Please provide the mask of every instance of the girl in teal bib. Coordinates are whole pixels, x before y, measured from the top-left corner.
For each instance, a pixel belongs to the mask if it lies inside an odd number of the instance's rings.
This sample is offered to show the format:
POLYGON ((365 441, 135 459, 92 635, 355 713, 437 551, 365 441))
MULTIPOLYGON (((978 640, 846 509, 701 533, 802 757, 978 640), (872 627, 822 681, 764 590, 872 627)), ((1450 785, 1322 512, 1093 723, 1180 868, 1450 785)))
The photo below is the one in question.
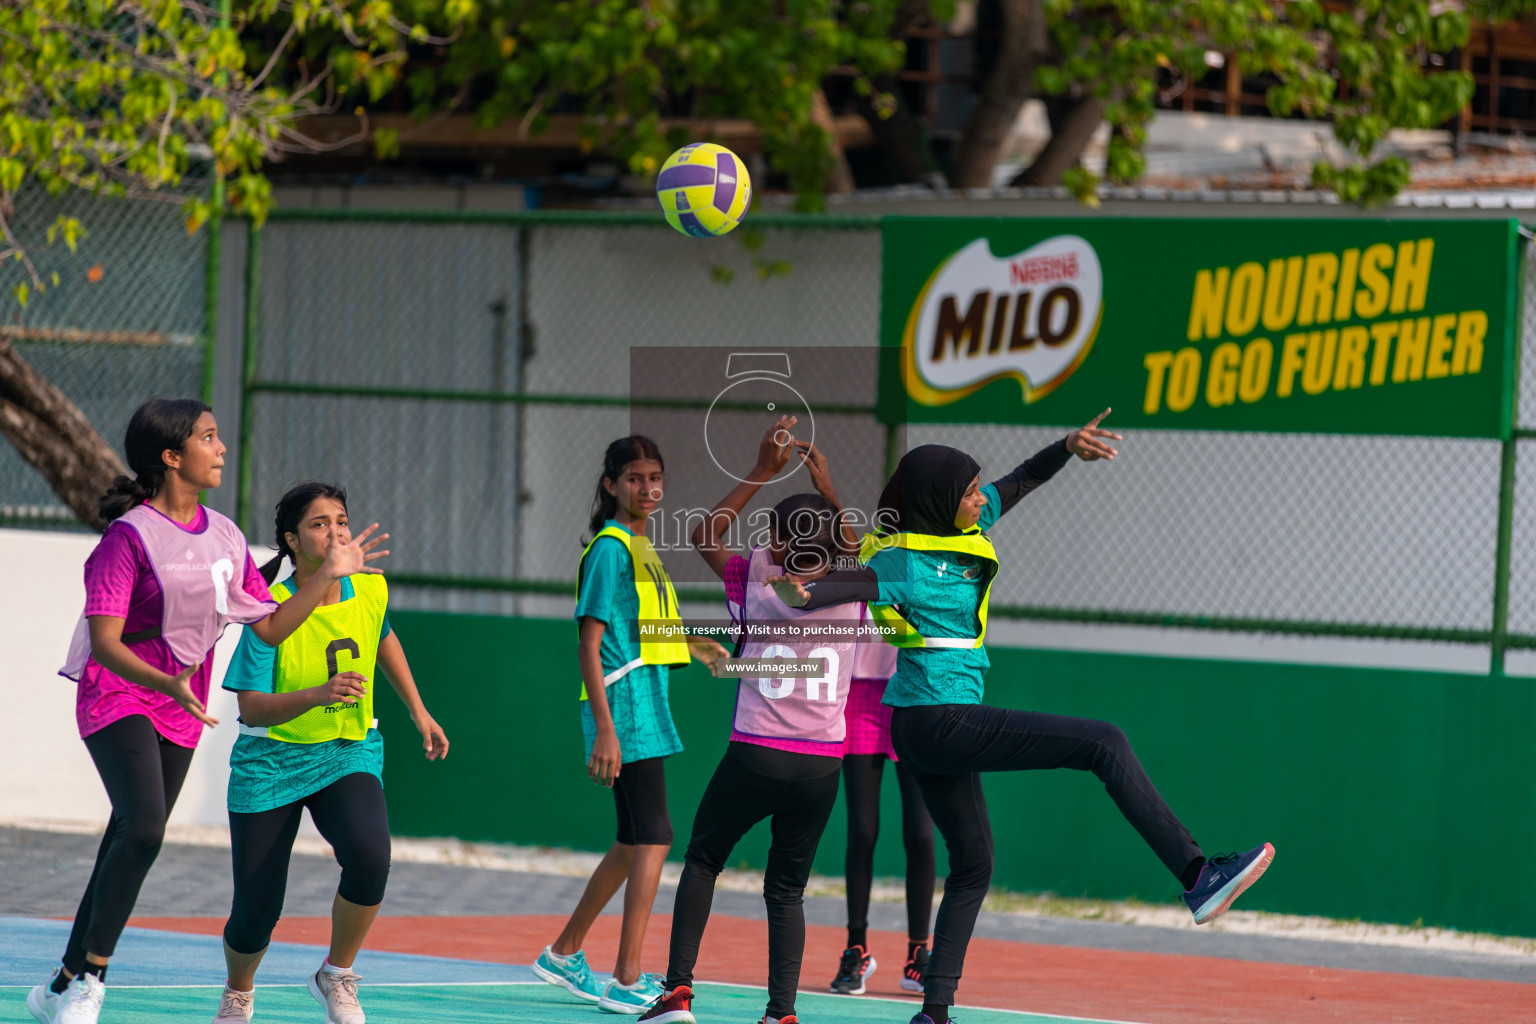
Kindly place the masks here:
MULTIPOLYGON (((339 579, 301 628, 274 648, 247 631, 242 637, 222 686, 239 694, 240 732, 231 755, 229 809, 234 885, 233 909, 223 932, 228 978, 216 1021, 248 1022, 253 1008, 254 978, 283 907, 289 858, 304 808, 335 851, 343 872, 332 909, 332 934, 328 958, 308 980, 309 992, 326 1008, 327 1021, 363 1020, 353 965, 381 904, 390 867, 390 839, 382 784, 383 742, 371 712, 376 668, 382 668, 420 733, 427 760, 445 758, 449 741, 423 704, 401 646, 387 619, 387 584, 376 569, 339 579)), ((261 570, 271 584, 285 558, 293 560, 294 574, 271 589, 279 602, 286 599, 317 571, 331 545, 351 539, 344 491, 313 481, 290 489, 277 504, 276 535, 279 554, 261 570)), ((370 551, 386 538, 385 534, 364 547, 370 551)))
POLYGON ((679 626, 672 584, 646 535, 648 520, 663 496, 664 464, 656 442, 640 434, 612 441, 605 453, 589 524, 592 538, 581 558, 575 615, 578 625, 578 664, 582 685, 580 710, 589 778, 614 792, 616 840, 590 878, 579 903, 557 939, 543 950, 531 968, 536 976, 610 1012, 637 1014, 662 994, 661 976, 640 972, 640 954, 663 865, 674 838, 666 798, 664 759, 682 750, 667 700, 669 669, 696 657, 711 667, 727 652, 713 641, 671 637, 659 642, 641 636, 641 622, 679 626), (611 982, 599 983, 587 963, 582 948, 587 931, 621 885, 627 887, 620 943, 611 982))

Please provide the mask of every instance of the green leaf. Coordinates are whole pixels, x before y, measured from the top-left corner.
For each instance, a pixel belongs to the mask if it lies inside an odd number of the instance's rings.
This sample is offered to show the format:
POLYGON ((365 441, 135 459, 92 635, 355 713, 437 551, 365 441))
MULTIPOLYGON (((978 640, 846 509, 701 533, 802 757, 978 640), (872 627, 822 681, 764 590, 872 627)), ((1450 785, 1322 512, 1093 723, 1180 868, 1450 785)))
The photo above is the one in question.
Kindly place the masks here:
POLYGON ((399 131, 392 128, 383 127, 373 130, 373 141, 375 156, 379 161, 388 161, 398 157, 401 149, 399 131))

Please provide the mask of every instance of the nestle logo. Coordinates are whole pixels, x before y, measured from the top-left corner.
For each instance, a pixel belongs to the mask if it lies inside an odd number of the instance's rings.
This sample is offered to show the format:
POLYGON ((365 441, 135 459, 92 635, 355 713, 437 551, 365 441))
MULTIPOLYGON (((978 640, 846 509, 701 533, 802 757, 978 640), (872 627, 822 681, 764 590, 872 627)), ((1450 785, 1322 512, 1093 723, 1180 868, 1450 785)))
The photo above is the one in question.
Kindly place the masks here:
POLYGON ((1020 285, 1062 280, 1075 280, 1079 275, 1079 266, 1076 253, 1016 260, 1010 263, 1010 283, 1015 286, 1020 285))

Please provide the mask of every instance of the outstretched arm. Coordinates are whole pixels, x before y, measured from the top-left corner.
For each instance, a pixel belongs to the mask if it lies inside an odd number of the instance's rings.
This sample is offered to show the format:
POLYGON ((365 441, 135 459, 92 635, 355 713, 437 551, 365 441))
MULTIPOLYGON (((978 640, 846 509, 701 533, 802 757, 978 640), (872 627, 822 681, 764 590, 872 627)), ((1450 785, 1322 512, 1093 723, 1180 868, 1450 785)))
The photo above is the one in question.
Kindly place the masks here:
POLYGON ((1075 455, 1084 461, 1113 460, 1117 452, 1105 440, 1122 440, 1121 435, 1099 427, 1099 423, 1112 411, 1107 409, 1084 427, 1069 434, 1063 439, 1036 453, 1006 476, 992 482, 1002 501, 994 519, 1009 511, 1030 492, 1049 480, 1075 455))
POLYGON ((756 463, 743 482, 739 483, 709 512, 692 533, 691 542, 717 576, 724 577, 726 567, 735 552, 721 540, 742 510, 764 483, 773 479, 787 464, 795 443, 789 431, 797 421, 796 416, 781 416, 765 433, 759 447, 756 463))
POLYGON ((374 551, 389 536, 386 532, 369 541, 379 524, 375 523, 346 543, 337 540, 332 545, 320 570, 313 574, 296 593, 265 618, 248 624, 247 628, 269 646, 276 647, 296 630, 320 604, 335 581, 356 573, 379 574, 382 570, 367 563, 389 555, 389 550, 374 551))

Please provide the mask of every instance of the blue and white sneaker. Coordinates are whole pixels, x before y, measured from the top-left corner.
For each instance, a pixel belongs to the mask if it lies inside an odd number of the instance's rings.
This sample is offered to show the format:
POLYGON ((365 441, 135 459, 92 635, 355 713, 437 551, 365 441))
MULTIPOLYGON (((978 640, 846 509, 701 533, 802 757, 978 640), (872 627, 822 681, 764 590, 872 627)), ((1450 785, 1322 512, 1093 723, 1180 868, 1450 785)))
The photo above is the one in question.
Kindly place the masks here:
POLYGON ((585 961, 584 952, 580 950, 563 958, 553 954, 551 947, 546 946, 531 968, 532 972, 543 981, 563 988, 579 998, 593 1002, 599 1001, 602 995, 602 986, 585 961))
POLYGON ((1229 854, 1209 859, 1202 869, 1194 886, 1181 897, 1192 912, 1196 924, 1208 923, 1223 914, 1240 894, 1260 878, 1272 861, 1275 851, 1271 844, 1266 843, 1242 854, 1229 854))
POLYGON ((657 1003, 663 997, 665 980, 661 975, 643 972, 634 984, 626 986, 613 979, 604 988, 598 1002, 599 1009, 613 1013, 641 1015, 657 1003))
POLYGON ((919 1012, 910 1020, 909 1024, 952 1024, 953 1018, 945 1022, 935 1022, 930 1016, 925 1013, 919 1012))

